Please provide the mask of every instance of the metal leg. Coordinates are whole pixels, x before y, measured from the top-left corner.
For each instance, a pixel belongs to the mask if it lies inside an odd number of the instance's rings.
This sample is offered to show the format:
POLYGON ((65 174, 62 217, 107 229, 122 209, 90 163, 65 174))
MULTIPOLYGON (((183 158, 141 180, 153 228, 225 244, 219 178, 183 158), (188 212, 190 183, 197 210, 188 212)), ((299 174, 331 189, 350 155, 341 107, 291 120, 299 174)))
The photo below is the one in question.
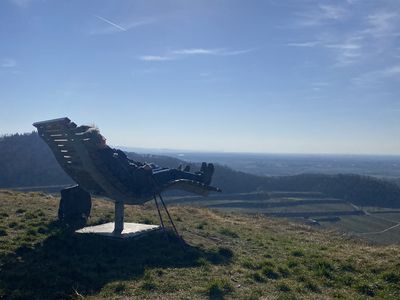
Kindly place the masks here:
POLYGON ((166 206, 164 201, 160 193, 159 195, 158 195, 165 210, 170 221, 171 225, 172 225, 176 235, 178 238, 182 239, 182 238, 179 234, 173 221, 166 206))
POLYGON ((162 228, 165 229, 164 224, 160 210, 158 204, 156 197, 156 195, 154 195, 154 199, 158 213, 158 214, 162 228))
POLYGON ((124 203, 122 202, 115 202, 115 221, 114 234, 121 234, 122 230, 123 232, 124 224, 124 203))

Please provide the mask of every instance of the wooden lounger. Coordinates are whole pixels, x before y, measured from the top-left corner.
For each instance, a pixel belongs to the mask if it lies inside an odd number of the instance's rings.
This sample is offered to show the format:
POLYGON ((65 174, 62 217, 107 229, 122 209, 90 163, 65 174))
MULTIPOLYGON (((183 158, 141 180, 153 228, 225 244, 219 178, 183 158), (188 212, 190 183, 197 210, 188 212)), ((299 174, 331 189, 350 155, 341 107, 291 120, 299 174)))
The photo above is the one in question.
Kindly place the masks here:
POLYGON ((179 189, 201 195, 206 196, 211 192, 221 191, 214 187, 205 185, 201 183, 184 179, 172 181, 165 185, 161 186, 156 186, 155 190, 145 195, 137 195, 130 186, 124 183, 121 179, 121 175, 128 171, 120 169, 119 176, 104 167, 105 163, 96 154, 95 139, 95 135, 91 134, 91 126, 78 126, 67 118, 60 118, 35 123, 32 125, 37 128, 39 136, 45 141, 52 151, 59 164, 70 177, 82 188, 90 193, 107 197, 111 201, 115 202, 115 232, 121 232, 123 228, 123 216, 124 204, 142 204, 152 199, 157 194, 169 189, 179 189))

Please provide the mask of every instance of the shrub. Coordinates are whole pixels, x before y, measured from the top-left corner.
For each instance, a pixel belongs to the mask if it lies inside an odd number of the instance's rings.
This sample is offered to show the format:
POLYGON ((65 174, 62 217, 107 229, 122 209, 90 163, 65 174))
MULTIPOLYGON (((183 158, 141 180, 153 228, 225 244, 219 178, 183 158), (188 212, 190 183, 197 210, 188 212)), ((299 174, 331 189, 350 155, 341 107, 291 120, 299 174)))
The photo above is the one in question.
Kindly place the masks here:
POLYGON ((221 228, 219 231, 219 233, 224 235, 227 236, 234 238, 238 238, 239 237, 237 233, 227 228, 221 228))
POLYGON ((386 282, 395 284, 400 283, 400 275, 394 272, 387 272, 382 275, 382 277, 386 282))
POLYGON ((25 220, 31 220, 36 218, 36 215, 35 214, 31 212, 26 212, 24 216, 25 220))
POLYGON ((156 289, 156 284, 152 281, 144 281, 140 287, 143 290, 147 291, 151 291, 156 289))
POLYGON ((252 289, 248 295, 244 297, 246 298, 243 299, 250 300, 255 300, 260 299, 260 298, 262 295, 262 291, 258 289, 252 289))
POLYGON ((264 282, 265 280, 262 275, 259 272, 255 272, 250 275, 251 279, 252 279, 257 282, 264 282))
POLYGON ((294 260, 289 260, 287 263, 288 268, 292 268, 291 269, 296 267, 300 264, 296 261, 294 260))
POLYGON ((203 221, 199 223, 196 227, 198 229, 203 230, 204 228, 207 224, 207 222, 203 221))
POLYGON ((214 279, 210 281, 206 288, 206 292, 211 299, 223 299, 224 295, 231 293, 233 291, 233 287, 227 279, 223 278, 222 279, 218 278, 219 279, 214 279))
POLYGON ((352 273, 356 271, 355 267, 350 263, 347 263, 343 265, 340 268, 341 270, 346 272, 350 272, 352 273))
POLYGON ((278 290, 282 292, 285 292, 286 293, 291 291, 290 287, 285 283, 279 283, 277 287, 278 290))
POLYGON ((361 294, 366 295, 372 297, 374 297, 376 293, 377 286, 373 284, 362 284, 357 287, 357 291, 361 294))
POLYGON ((202 257, 201 257, 196 260, 196 261, 198 265, 203 266, 208 266, 210 264, 208 260, 206 258, 202 257))
POLYGON ((49 232, 48 228, 47 228, 44 226, 40 226, 37 230, 37 232, 41 234, 45 234, 49 232))
POLYGON ((233 252, 230 248, 224 247, 219 247, 218 252, 218 254, 228 259, 232 258, 233 256, 233 252))
POLYGON ((278 271, 282 277, 288 277, 290 274, 290 272, 288 268, 286 267, 279 266, 278 269, 278 271))
POLYGON ((319 261, 318 259, 315 265, 315 271, 316 275, 321 276, 323 276, 329 279, 330 279, 333 277, 333 273, 332 272, 334 269, 333 265, 329 262, 330 261, 320 259, 319 261))
POLYGON ((27 234, 30 235, 36 235, 37 233, 36 229, 34 228, 30 228, 27 230, 27 234))
POLYGON ((118 294, 122 294, 126 289, 126 284, 122 282, 115 282, 117 283, 113 283, 110 288, 111 288, 114 293, 118 294))
POLYGON ((275 279, 279 279, 280 275, 276 272, 270 267, 264 267, 262 270, 262 272, 267 278, 277 280, 275 279))
POLYGON ((9 228, 14 228, 18 226, 18 223, 14 221, 12 223, 11 221, 8 225, 9 228))
POLYGON ((292 256, 299 257, 300 257, 304 256, 304 252, 301 250, 294 250, 291 252, 292 256))
POLYGON ((312 292, 316 293, 320 293, 320 289, 319 288, 315 283, 311 281, 307 281, 304 286, 305 288, 306 289, 312 292))
POLYGON ((140 286, 140 289, 144 291, 151 291, 156 289, 157 287, 150 272, 147 270, 145 270, 143 278, 143 282, 140 286))
POLYGON ((252 270, 258 269, 258 266, 256 266, 255 262, 252 260, 248 258, 246 258, 242 260, 241 265, 246 268, 249 269, 254 269, 252 270))

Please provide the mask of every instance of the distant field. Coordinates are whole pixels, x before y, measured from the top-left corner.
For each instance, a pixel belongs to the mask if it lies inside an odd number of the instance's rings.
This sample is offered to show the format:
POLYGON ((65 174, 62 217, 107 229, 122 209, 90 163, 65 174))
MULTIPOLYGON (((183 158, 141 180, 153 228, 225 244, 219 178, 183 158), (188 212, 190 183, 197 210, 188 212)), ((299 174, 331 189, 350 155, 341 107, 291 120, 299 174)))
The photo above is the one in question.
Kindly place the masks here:
POLYGON ((337 212, 339 214, 363 214, 363 212, 356 207, 343 200, 327 197, 319 193, 317 198, 315 193, 291 193, 287 192, 283 193, 274 193, 246 194, 235 194, 219 196, 214 196, 206 198, 195 197, 176 199, 169 199, 169 203, 174 204, 190 204, 209 207, 226 211, 239 211, 248 213, 269 214, 292 213, 298 214, 297 218, 303 214, 306 218, 311 213, 315 215, 323 215, 337 212))
POLYGON ((236 170, 242 171, 253 174, 270 176, 293 175, 304 173, 320 173, 327 174, 350 173, 367 175, 379 177, 396 178, 400 177, 400 170, 398 167, 400 164, 400 156, 380 156, 358 155, 327 155, 297 154, 286 155, 284 154, 262 154, 240 153, 193 153, 170 152, 165 155, 173 156, 184 160, 198 162, 207 161, 218 162, 219 164, 226 165, 236 170))
MULTIPOLYGON (((378 219, 371 215, 364 215, 362 216, 343 216, 339 222, 329 223, 323 224, 324 227, 330 228, 334 228, 340 231, 348 233, 351 235, 377 243, 384 244, 400 244, 400 226, 394 227, 400 223, 390 221, 383 219, 378 219)), ((400 219, 400 213, 392 214, 398 219, 400 219)))
POLYGON ((263 214, 272 217, 282 217, 310 224, 324 228, 330 228, 349 235, 367 240, 371 242, 385 244, 400 244, 400 224, 400 210, 396 209, 377 208, 373 207, 360 208, 344 200, 340 199, 329 198, 320 193, 292 192, 266 192, 262 193, 219 195, 206 198, 194 197, 169 199, 170 204, 188 204, 198 206, 203 206, 228 212, 236 212, 252 214, 263 214))
POLYGON ((395 222, 400 222, 400 211, 396 211, 398 212, 390 212, 379 214, 373 214, 374 217, 378 217, 388 219, 386 220, 391 220, 395 222))

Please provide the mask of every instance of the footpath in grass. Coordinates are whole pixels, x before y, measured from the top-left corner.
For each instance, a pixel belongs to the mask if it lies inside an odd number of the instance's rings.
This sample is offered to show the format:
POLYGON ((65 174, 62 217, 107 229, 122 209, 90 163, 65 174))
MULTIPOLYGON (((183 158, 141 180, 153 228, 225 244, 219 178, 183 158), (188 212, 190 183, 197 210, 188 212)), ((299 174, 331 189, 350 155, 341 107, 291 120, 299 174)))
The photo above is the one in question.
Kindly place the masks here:
MULTIPOLYGON (((42 193, 22 193, 0 190, 0 299, 208 299, 332 299, 336 298, 349 299, 400 299, 400 246, 375 246, 342 237, 331 231, 317 230, 301 225, 264 217, 215 212, 207 209, 181 206, 171 207, 170 211, 186 243, 183 243, 172 234, 154 234, 137 240, 119 241, 96 236, 79 235, 67 233, 56 221, 58 199, 42 193)), ((126 210, 126 221, 150 223, 157 224, 157 214, 152 204, 136 207, 128 206, 126 210)), ((111 221, 113 217, 113 208, 111 204, 100 200, 94 200, 90 224, 96 224, 111 221)))

